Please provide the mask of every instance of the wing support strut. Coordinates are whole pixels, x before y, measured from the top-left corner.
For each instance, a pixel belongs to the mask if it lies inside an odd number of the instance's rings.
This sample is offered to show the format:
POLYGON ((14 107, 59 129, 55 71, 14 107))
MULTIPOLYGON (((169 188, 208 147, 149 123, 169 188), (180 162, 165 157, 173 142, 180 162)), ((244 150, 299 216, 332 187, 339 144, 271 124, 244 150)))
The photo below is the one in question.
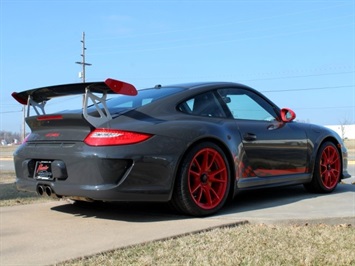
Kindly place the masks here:
POLYGON ((106 122, 110 121, 112 118, 106 103, 107 93, 103 92, 101 97, 100 97, 96 95, 91 92, 89 86, 86 89, 84 97, 83 108, 83 115, 86 120, 92 125, 95 127, 97 127, 101 125, 106 122), (94 115, 89 115, 88 110, 89 103, 93 104, 98 114, 94 115), (101 109, 99 105, 101 103, 102 107, 101 109), (90 100, 91 102, 88 101, 90 100))
POLYGON ((39 103, 33 100, 31 96, 31 95, 28 96, 28 100, 27 107, 28 105, 27 112, 27 117, 31 116, 30 115, 30 112, 31 106, 38 116, 47 114, 46 113, 44 108, 46 104, 46 101, 41 102, 39 103))

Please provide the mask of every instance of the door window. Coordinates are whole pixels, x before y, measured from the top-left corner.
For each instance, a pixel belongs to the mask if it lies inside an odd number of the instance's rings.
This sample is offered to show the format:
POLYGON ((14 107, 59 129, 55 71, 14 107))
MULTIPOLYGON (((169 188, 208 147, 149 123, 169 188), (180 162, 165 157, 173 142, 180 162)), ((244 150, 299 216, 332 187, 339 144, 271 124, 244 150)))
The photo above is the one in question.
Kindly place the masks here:
POLYGON ((250 120, 267 121, 273 121, 277 119, 277 115, 270 104, 262 98, 256 94, 252 92, 241 89, 223 89, 218 91, 224 101, 228 107, 234 119, 250 120))

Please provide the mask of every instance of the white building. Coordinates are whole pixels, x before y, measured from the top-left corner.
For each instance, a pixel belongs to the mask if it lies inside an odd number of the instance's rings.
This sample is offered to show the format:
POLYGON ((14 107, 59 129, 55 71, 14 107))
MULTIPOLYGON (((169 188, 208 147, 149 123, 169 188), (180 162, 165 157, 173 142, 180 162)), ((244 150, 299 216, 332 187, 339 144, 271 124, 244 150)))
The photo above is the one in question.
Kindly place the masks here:
POLYGON ((355 124, 351 124, 353 125, 330 125, 324 126, 331 129, 338 133, 339 136, 343 139, 355 139, 355 124))

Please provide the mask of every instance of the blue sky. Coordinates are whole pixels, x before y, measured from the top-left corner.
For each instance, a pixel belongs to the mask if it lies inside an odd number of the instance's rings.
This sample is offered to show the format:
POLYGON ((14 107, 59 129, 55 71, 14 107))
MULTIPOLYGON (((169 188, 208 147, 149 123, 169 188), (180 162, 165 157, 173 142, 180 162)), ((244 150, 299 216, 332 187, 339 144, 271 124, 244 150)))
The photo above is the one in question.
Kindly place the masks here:
POLYGON ((230 81, 246 84, 262 92, 280 106, 292 108, 296 112, 298 120, 325 125, 355 122, 355 0, 307 0, 254 1, 222 0, 218 1, 178 0, 82 1, 72 0, 50 1, 0 0, 0 130, 20 132, 22 117, 21 106, 10 97, 12 92, 50 85, 81 82, 78 73, 82 68, 74 62, 80 61, 82 31, 86 33, 86 61, 92 64, 86 71, 86 81, 100 81, 109 77, 133 83, 138 89, 161 84, 171 84, 194 81, 230 81))

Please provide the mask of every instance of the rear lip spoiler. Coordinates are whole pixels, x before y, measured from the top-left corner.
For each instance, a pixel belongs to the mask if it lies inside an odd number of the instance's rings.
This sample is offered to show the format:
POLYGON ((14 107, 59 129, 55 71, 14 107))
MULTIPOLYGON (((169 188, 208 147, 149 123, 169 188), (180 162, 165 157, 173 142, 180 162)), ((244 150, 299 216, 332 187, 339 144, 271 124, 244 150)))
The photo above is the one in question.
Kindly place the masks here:
POLYGON ((108 78, 103 82, 82 83, 68 84, 45 87, 24 91, 19 93, 15 92, 12 93, 12 97, 21 104, 28 106, 27 113, 27 117, 30 116, 30 109, 34 110, 38 116, 46 115, 45 108, 44 108, 47 101, 54 98, 72 95, 84 94, 83 109, 83 116, 89 123, 95 127, 97 127, 106 122, 110 121, 112 117, 107 107, 106 102, 107 94, 121 94, 133 96, 137 95, 137 89, 131 84, 121 81, 108 78), (98 112, 99 117, 90 116, 87 111, 89 104, 93 104, 98 112), (99 107, 99 103, 103 105, 103 110, 99 107), (100 93, 101 97, 94 94, 95 93, 100 93))

